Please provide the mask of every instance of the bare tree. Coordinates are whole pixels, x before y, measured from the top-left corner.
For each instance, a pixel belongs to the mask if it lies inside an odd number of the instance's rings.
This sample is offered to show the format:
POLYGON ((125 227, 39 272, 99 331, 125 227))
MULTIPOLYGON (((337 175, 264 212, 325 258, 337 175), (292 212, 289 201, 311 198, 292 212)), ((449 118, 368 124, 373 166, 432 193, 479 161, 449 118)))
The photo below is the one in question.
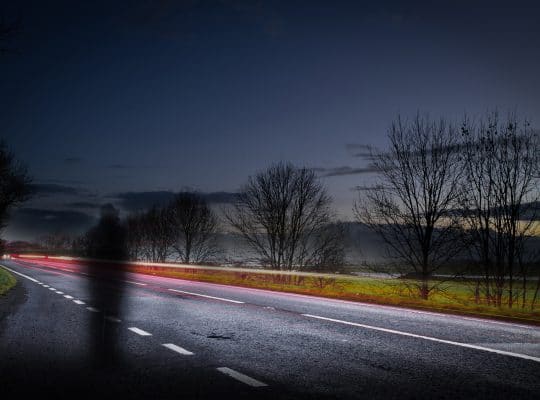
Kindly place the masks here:
POLYGON ((476 125, 466 117, 462 125, 463 143, 463 194, 461 206, 469 235, 469 246, 475 259, 479 261, 483 273, 482 288, 488 304, 501 306, 507 290, 507 304, 511 308, 518 294, 515 287, 516 272, 521 274, 522 306, 525 307, 527 284, 527 266, 526 243, 532 233, 539 199, 538 184, 538 170, 540 163, 539 140, 527 121, 521 121, 515 114, 511 114, 502 122, 497 112, 493 112, 476 125))
POLYGON ((0 140, 0 229, 5 226, 10 209, 14 206, 23 202, 29 198, 32 192, 31 185, 31 179, 28 174, 26 169, 21 163, 17 161, 12 153, 8 149, 4 142, 0 140))
MULTIPOLYGON (((325 256, 331 254, 325 252, 339 240, 331 240, 331 235, 338 233, 325 230, 332 221, 331 199, 313 171, 305 168, 296 168, 292 164, 278 163, 250 178, 242 189, 234 206, 226 215, 228 222, 245 240, 248 244, 259 256, 261 264, 279 270, 288 270, 312 267, 328 260, 325 256)), ((332 262, 336 262, 336 256, 332 262)))
POLYGON ((207 261, 218 252, 215 236, 217 227, 217 218, 214 212, 209 206, 204 198, 196 193, 186 192, 180 192, 171 203, 169 207, 170 216, 176 238, 173 246, 180 260, 185 263, 207 261))
POLYGON ((128 252, 132 259, 141 259, 154 262, 165 262, 172 255, 175 238, 175 233, 171 213, 168 208, 162 208, 155 206, 143 213, 134 214, 129 216, 126 221, 128 252))
POLYGON ((456 152, 457 145, 456 130, 442 119, 436 122, 418 114, 411 122, 403 121, 399 116, 391 126, 388 137, 390 142, 389 151, 372 154, 374 166, 379 172, 382 183, 365 191, 354 207, 356 218, 381 237, 387 247, 388 255, 402 272, 412 273, 421 280, 416 287, 421 298, 427 299, 432 291, 437 288, 437 284, 430 280, 433 274, 459 252, 459 242, 456 237, 459 225, 457 219, 451 211, 456 207, 459 191, 460 169, 456 152))
POLYGON ((52 255, 54 254, 65 255, 71 254, 74 239, 68 234, 60 232, 50 233, 39 238, 39 244, 42 250, 44 250, 47 254, 52 255))
POLYGON ((144 256, 146 237, 144 214, 142 213, 135 213, 128 216, 125 221, 126 231, 126 241, 129 259, 132 260, 141 260, 144 256))

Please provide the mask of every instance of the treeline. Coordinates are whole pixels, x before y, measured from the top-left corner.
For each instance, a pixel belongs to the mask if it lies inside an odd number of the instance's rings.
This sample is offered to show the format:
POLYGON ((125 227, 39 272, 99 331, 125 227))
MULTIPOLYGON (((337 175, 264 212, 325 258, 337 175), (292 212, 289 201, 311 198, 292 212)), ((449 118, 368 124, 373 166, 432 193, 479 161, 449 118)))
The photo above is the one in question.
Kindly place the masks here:
POLYGON ((153 206, 150 210, 129 215, 125 224, 127 231, 127 247, 130 258, 136 260, 146 260, 156 262, 163 262, 172 259, 187 263, 195 263, 208 262, 219 253, 216 238, 218 223, 218 218, 202 196, 196 193, 183 192, 176 195, 172 202, 164 207, 153 206))
POLYGON ((219 263, 223 261, 222 252, 217 239, 219 233, 228 230, 239 235, 255 256, 256 262, 260 267, 281 270, 304 270, 337 272, 343 267, 345 255, 343 226, 336 218, 331 206, 331 199, 315 173, 308 168, 297 168, 288 163, 278 163, 250 178, 237 195, 234 203, 224 208, 221 219, 202 195, 190 192, 179 192, 169 204, 134 213, 121 220, 117 211, 110 203, 102 207, 99 223, 79 238, 72 239, 64 235, 51 235, 42 240, 43 247, 53 252, 66 254, 66 249, 71 249, 70 253, 87 257, 118 260, 125 259, 156 262, 175 261, 185 263, 219 263))
POLYGON ((475 122, 468 118, 456 125, 442 119, 435 121, 419 115, 409 121, 398 118, 392 125, 388 135, 390 147, 383 151, 372 151, 371 157, 374 167, 379 173, 378 183, 362 192, 354 208, 357 219, 368 226, 386 243, 388 260, 394 267, 419 279, 415 289, 420 297, 427 299, 431 293, 441 288, 441 281, 431 279, 441 267, 466 254, 473 272, 480 271, 481 278, 476 281, 475 293, 476 301, 495 306, 534 306, 538 295, 540 282, 537 281, 533 296, 526 295, 532 291, 529 279, 532 265, 538 265, 539 257, 538 251, 526 245, 531 237, 538 234, 538 220, 540 161, 539 137, 527 121, 519 119, 514 113, 503 119, 496 113, 492 113, 475 122))
POLYGON ((168 204, 163 207, 154 206, 148 210, 134 213, 123 219, 119 217, 119 211, 111 204, 104 205, 101 209, 101 214, 98 224, 83 235, 73 240, 64 235, 52 235, 42 243, 49 243, 54 247, 49 247, 51 251, 60 246, 71 249, 72 254, 89 257, 112 260, 135 260, 156 262, 177 261, 188 263, 210 262, 219 251, 216 241, 218 221, 217 216, 202 196, 196 193, 181 192, 168 204))

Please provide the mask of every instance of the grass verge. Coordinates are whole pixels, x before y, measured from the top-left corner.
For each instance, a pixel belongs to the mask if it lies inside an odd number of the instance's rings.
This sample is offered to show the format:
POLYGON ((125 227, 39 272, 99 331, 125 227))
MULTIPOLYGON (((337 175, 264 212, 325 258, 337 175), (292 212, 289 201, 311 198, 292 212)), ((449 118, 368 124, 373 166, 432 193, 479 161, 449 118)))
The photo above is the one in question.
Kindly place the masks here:
POLYGON ((0 266, 0 296, 3 295, 16 284, 16 280, 15 277, 6 270, 0 266))

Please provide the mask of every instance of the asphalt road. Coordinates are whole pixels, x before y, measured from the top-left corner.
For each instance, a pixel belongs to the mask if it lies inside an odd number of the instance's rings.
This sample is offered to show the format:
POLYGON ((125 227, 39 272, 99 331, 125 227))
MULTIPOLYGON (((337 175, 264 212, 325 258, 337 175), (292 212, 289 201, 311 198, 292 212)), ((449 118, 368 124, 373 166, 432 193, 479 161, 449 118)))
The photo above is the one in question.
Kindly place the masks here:
POLYGON ((455 399, 466 398, 489 399, 540 399, 540 329, 536 327, 297 295, 187 281, 137 274, 120 274, 93 270, 89 267, 52 262, 28 262, 4 261, 3 265, 17 275, 19 285, 0 300, 0 396, 4 399, 32 395, 60 398, 223 399, 330 399, 455 399))

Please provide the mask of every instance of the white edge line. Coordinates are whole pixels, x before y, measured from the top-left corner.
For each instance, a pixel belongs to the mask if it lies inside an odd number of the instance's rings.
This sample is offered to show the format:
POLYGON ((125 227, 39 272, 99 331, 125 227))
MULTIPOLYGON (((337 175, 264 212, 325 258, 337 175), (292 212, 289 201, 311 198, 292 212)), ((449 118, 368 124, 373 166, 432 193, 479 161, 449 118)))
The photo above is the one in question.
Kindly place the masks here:
POLYGON ((34 282, 39 283, 39 281, 31 277, 13 270, 12 269, 7 267, 3 265, 2 266, 2 267, 8 270, 29 280, 34 282))
POLYGON ((238 304, 244 304, 244 302, 240 301, 234 300, 218 297, 207 295, 196 293, 185 291, 170 288, 167 290, 179 293, 191 295, 196 296, 213 299, 238 304))
POLYGON ((193 355, 194 353, 187 350, 181 347, 171 343, 166 343, 161 345, 171 350, 183 355, 193 355))
POLYGON ((442 343, 457 346, 489 352, 533 361, 540 362, 540 357, 536 357, 524 354, 516 353, 470 344, 435 338, 427 336, 421 335, 390 329, 346 321, 308 314, 300 314, 306 317, 349 325, 389 333, 410 337, 422 339, 434 342, 442 343))
POLYGON ((452 314, 434 310, 432 311, 422 310, 406 307, 400 307, 382 304, 374 304, 361 301, 354 301, 296 293, 276 291, 260 288, 244 287, 226 284, 195 281, 187 279, 175 278, 151 275, 149 278, 157 278, 179 282, 183 282, 194 285, 201 284, 216 287, 225 287, 235 289, 241 289, 245 291, 251 291, 257 293, 279 294, 283 296, 317 300, 321 301, 346 304, 351 306, 373 308, 381 308, 401 312, 405 312, 413 314, 422 314, 454 319, 461 320, 472 321, 478 323, 486 323, 535 330, 537 326, 520 322, 510 322, 478 317, 452 314))
POLYGON ((151 336, 152 334, 148 332, 138 328, 134 327, 130 327, 127 329, 139 335, 144 336, 151 336))
MULTIPOLYGON (((536 327, 519 323, 498 321, 470 316, 463 316, 431 311, 418 310, 404 307, 404 308, 387 305, 371 304, 367 303, 320 297, 309 295, 286 292, 277 292, 280 294, 286 296, 305 298, 311 298, 323 301, 337 302, 362 307, 376 307, 417 314, 422 314, 433 315, 439 317, 447 317, 457 319, 473 321, 479 323, 486 323, 531 329, 536 329, 536 327)), ((220 298, 172 289, 167 289, 172 291, 220 300, 240 304, 244 304, 244 302, 220 298)), ((45 285, 35 279, 2 265, 2 267, 14 273, 24 277, 45 287, 45 285)), ((248 291, 271 293, 276 293, 276 292, 258 288, 241 288, 248 291)), ((224 286, 232 288, 238 288, 238 286, 231 285, 210 283, 206 282, 205 284, 216 286, 224 286)), ((194 283, 194 281, 163 277, 159 278, 173 279, 190 283, 194 283)), ((84 275, 90 276, 88 273, 80 272, 84 275)), ((495 349, 486 350, 495 352, 495 349)))
POLYGON ((234 370, 226 367, 218 367, 217 370, 222 373, 231 377, 243 383, 253 387, 263 387, 268 386, 268 385, 264 383, 250 377, 234 370))

